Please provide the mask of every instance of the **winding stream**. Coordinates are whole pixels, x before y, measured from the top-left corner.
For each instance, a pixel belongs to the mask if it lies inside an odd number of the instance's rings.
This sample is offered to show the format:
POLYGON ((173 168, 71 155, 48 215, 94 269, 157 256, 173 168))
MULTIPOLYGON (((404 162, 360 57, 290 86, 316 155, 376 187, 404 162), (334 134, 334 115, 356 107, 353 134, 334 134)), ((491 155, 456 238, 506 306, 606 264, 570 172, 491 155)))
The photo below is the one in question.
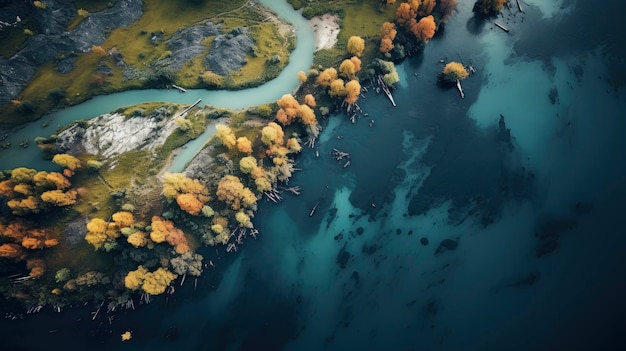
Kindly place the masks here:
MULTIPOLYGON (((189 89, 183 95, 176 90, 156 89, 134 90, 95 97, 83 103, 50 114, 37 121, 32 122, 9 136, 6 140, 11 142, 12 147, 0 151, 0 170, 9 169, 24 166, 43 170, 51 167, 50 162, 43 160, 39 148, 35 147, 33 141, 38 136, 48 136, 54 133, 54 129, 81 119, 89 119, 113 111, 119 107, 136 105, 141 103, 158 101, 182 104, 191 104, 201 98, 203 104, 230 109, 238 109, 275 101, 284 94, 293 91, 297 86, 297 72, 308 71, 312 62, 315 45, 315 35, 307 20, 291 7, 286 1, 266 0, 257 1, 293 25, 297 39, 297 46, 290 56, 290 61, 278 77, 260 86, 236 91, 226 90, 211 91, 203 89, 189 89), (19 143, 28 139, 32 145, 27 148, 20 148, 19 143), (51 121, 48 127, 41 126, 44 121, 51 121)), ((184 166, 216 132, 212 123, 203 134, 188 144, 186 148, 177 156, 172 167, 172 171, 181 171, 184 166)))

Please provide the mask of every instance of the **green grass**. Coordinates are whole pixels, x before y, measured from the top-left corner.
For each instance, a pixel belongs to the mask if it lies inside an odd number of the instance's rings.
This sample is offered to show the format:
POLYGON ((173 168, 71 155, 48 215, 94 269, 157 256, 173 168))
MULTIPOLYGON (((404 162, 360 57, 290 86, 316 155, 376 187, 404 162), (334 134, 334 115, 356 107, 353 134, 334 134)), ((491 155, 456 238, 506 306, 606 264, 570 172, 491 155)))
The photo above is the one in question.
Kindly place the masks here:
MULTIPOLYGON (((29 17, 28 19, 23 21, 17 26, 3 29, 0 36, 0 56, 7 58, 11 57, 19 51, 22 47, 24 43, 30 36, 23 31, 29 27, 29 23, 32 23, 32 18, 29 17)), ((30 29, 34 32, 36 30, 30 29)))

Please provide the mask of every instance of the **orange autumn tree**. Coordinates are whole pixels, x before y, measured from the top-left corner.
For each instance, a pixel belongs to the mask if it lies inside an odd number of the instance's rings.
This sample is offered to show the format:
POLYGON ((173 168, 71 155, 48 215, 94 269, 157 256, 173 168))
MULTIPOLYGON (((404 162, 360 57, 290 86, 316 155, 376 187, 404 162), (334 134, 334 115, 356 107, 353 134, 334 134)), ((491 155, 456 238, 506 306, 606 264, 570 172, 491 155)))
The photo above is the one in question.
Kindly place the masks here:
POLYGON ((390 51, 394 48, 393 41, 397 34, 397 32, 395 24, 390 22, 384 22, 379 32, 381 39, 379 50, 382 53, 386 53, 390 51))
POLYGON ((410 31, 420 40, 426 44, 434 35, 436 30, 436 24, 432 15, 430 15, 422 18, 418 21, 412 20, 409 26, 410 31))
POLYGON ((27 260, 31 252, 30 250, 38 252, 43 249, 53 247, 58 245, 58 240, 51 237, 52 233, 47 229, 34 227, 31 223, 19 219, 6 225, 0 224, 0 241, 6 242, 0 246, 0 257, 11 258, 17 261, 27 260))
POLYGON ((292 94, 284 94, 277 102, 278 107, 279 105, 279 110, 277 111, 276 118, 281 124, 286 125, 291 124, 298 114, 298 109, 300 105, 292 94))
POLYGON ((250 154, 253 152, 252 142, 246 137, 245 136, 237 138, 237 150, 243 153, 250 154))
POLYGON ((153 242, 158 243, 166 242, 174 247, 175 251, 179 254, 182 254, 190 250, 189 243, 183 231, 175 227, 173 222, 170 221, 157 216, 152 216, 150 238, 153 242))
POLYGON ((422 0, 422 1, 417 11, 417 16, 421 17, 425 17, 426 16, 431 15, 436 4, 435 0, 422 0))
POLYGON ((360 71, 361 71, 362 66, 362 62, 361 59, 355 56, 351 56, 350 60, 354 65, 355 73, 357 73, 360 71))
POLYGON ((411 20, 415 19, 417 15, 417 11, 420 4, 418 0, 410 0, 405 2, 404 2, 397 8, 396 13, 396 22, 401 25, 406 26, 411 20))
POLYGON ((306 94, 304 98, 304 103, 307 105, 312 108, 316 106, 316 101, 315 97, 311 94, 306 94))
POLYGON ((180 209, 192 215, 199 215, 202 209, 207 202, 210 201, 209 191, 199 180, 189 178, 181 173, 166 173, 163 178, 163 194, 169 202, 175 200, 180 209))

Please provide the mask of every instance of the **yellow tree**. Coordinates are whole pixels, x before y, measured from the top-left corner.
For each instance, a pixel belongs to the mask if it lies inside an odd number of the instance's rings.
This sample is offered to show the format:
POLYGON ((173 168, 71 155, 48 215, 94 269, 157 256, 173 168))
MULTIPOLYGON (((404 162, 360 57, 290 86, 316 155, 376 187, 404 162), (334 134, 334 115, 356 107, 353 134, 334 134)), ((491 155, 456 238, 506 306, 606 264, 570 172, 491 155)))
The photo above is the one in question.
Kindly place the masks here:
POLYGON ((231 175, 226 175, 219 181, 216 193, 218 199, 230 205, 233 210, 239 210, 245 208, 249 208, 256 204, 257 198, 251 190, 246 187, 244 187, 239 178, 231 175))
POLYGON ((93 218, 87 225, 88 232, 85 236, 85 240, 90 244, 97 250, 103 247, 104 243, 113 243, 121 235, 115 223, 109 223, 99 218, 93 218))
POLYGON ((339 67, 339 71, 344 77, 349 78, 353 77, 355 75, 356 71, 354 63, 349 59, 344 59, 346 60, 343 60, 339 67))
POLYGON ((113 214, 112 218, 116 225, 120 228, 129 227, 135 223, 135 221, 134 217, 132 213, 127 211, 120 211, 113 214))
POLYGON ((269 122, 267 126, 262 129, 261 134, 261 140, 264 144, 268 146, 277 145, 282 145, 284 141, 284 133, 281 127, 277 124, 273 122, 269 122))
POLYGON ((331 83, 330 87, 329 94, 332 97, 338 97, 336 96, 342 97, 346 95, 346 93, 344 85, 344 81, 341 79, 336 79, 331 83))
POLYGON ((53 157, 52 161, 57 164, 72 171, 75 171, 81 168, 81 161, 77 158, 71 155, 67 154, 57 154, 53 157))
POLYGON ((235 135, 232 131, 230 127, 227 126, 222 124, 218 124, 217 126, 216 124, 216 137, 221 141, 223 145, 230 149, 234 148, 236 145, 236 139, 237 139, 235 135))
POLYGON ((317 84, 321 85, 325 87, 329 87, 333 80, 337 79, 337 73, 336 69, 331 67, 326 69, 319 74, 317 80, 317 84))
POLYGON ((348 41, 347 46, 347 48, 348 52, 356 56, 360 57, 363 53, 365 47, 365 43, 364 39, 359 36, 351 36, 348 41))
POLYGON ((34 177, 37 173, 38 172, 36 170, 22 167, 19 167, 14 169, 11 172, 11 177, 10 179, 15 183, 28 183, 32 182, 34 177))
POLYGON ((298 81, 301 82, 305 82, 307 80, 307 76, 305 72, 303 71, 299 71, 298 74, 298 81))
POLYGON ((298 111, 298 115, 300 119, 304 125, 316 125, 317 123, 316 117, 314 112, 309 105, 303 104, 299 106, 298 111))
POLYGON ((255 157, 251 156, 247 156, 242 158, 239 163, 240 167, 240 169, 244 174, 248 174, 252 172, 255 168, 257 168, 258 163, 255 157))
POLYGON ((161 267, 155 271, 146 273, 143 278, 143 283, 141 287, 143 291, 151 295, 158 295, 164 293, 166 289, 174 279, 178 276, 165 268, 161 267))
POLYGON ((64 192, 61 190, 51 190, 42 193, 40 197, 44 202, 52 204, 59 207, 68 206, 76 203, 76 199, 77 193, 75 190, 71 190, 64 192))
POLYGON ((200 202, 206 202, 210 200, 208 189, 198 180, 189 178, 181 173, 166 173, 163 178, 164 182, 163 187, 163 193, 166 198, 171 201, 183 194, 194 194, 200 202))
POLYGON ((459 80, 465 79, 468 75, 468 73, 464 66, 460 63, 454 61, 445 65, 442 72, 444 80, 451 82, 455 82, 459 80))

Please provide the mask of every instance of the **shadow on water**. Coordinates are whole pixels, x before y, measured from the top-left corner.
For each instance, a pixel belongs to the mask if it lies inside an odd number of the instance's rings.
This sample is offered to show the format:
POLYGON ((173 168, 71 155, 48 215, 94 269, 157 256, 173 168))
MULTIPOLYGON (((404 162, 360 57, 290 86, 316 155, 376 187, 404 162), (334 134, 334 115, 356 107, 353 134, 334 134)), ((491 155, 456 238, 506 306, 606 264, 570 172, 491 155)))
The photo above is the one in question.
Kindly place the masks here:
POLYGON ((484 19, 476 16, 472 16, 467 20, 466 24, 466 28, 468 32, 474 35, 478 35, 482 33, 485 28, 488 22, 484 19))

